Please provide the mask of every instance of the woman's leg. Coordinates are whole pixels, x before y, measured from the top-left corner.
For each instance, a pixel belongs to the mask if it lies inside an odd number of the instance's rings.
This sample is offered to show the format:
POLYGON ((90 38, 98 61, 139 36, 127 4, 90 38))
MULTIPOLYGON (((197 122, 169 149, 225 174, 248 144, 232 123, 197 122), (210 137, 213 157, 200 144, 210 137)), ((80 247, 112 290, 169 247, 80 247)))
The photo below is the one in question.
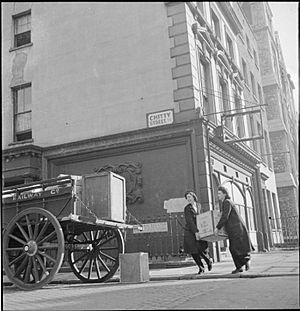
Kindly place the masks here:
POLYGON ((200 271, 202 272, 204 271, 204 267, 203 263, 199 254, 198 253, 196 254, 191 254, 191 255, 195 262, 198 265, 199 269, 199 273, 200 271))

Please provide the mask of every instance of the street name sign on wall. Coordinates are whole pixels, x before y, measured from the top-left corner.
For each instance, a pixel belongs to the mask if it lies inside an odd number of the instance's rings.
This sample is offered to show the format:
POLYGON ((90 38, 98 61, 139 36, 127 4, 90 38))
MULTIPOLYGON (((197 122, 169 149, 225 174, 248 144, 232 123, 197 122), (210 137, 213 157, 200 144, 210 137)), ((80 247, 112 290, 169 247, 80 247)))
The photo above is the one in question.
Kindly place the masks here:
POLYGON ((149 113, 146 115, 147 121, 147 127, 152 128, 150 127, 155 127, 165 125, 174 123, 174 110, 172 109, 168 109, 170 110, 166 110, 157 112, 149 113))

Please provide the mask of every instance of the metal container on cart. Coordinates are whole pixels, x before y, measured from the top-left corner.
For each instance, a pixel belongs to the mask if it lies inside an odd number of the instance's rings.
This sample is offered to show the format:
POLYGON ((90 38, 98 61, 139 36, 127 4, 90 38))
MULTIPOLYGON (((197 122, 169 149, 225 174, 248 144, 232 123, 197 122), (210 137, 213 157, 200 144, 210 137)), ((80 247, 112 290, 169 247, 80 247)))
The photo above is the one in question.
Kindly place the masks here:
POLYGON ((13 187, 5 188, 2 193, 3 260, 5 273, 10 280, 21 289, 28 290, 39 288, 49 283, 61 267, 65 253, 68 262, 75 275, 84 282, 104 282, 113 276, 119 265, 119 254, 124 253, 124 240, 121 230, 134 227, 125 223, 126 215, 126 198, 125 179, 121 176, 111 172, 81 176, 61 175, 56 178, 13 187))

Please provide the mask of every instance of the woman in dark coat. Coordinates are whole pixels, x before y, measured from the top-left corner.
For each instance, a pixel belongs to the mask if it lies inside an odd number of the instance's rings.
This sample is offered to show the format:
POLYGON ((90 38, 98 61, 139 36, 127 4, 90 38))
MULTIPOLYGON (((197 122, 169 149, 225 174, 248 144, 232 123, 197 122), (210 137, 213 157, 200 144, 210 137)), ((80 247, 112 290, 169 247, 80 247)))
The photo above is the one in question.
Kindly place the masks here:
POLYGON ((250 268, 249 266, 250 254, 253 249, 254 251, 251 241, 249 237, 248 231, 234 204, 230 199, 230 197, 226 188, 222 186, 218 188, 218 197, 221 202, 222 200, 222 214, 220 219, 216 227, 215 234, 219 230, 224 226, 226 231, 228 235, 230 245, 229 249, 233 259, 236 269, 231 272, 234 273, 243 272, 242 266, 245 266, 246 272, 250 268))
POLYGON ((204 259, 208 267, 209 272, 212 268, 212 261, 208 254, 208 242, 206 241, 200 240, 199 234, 199 230, 197 229, 196 220, 196 215, 198 214, 197 203, 197 197, 195 193, 191 191, 187 191, 185 194, 185 197, 189 203, 185 206, 184 211, 185 218, 186 224, 184 232, 184 248, 185 252, 191 255, 198 266, 199 270, 198 274, 204 273, 204 266, 201 259, 202 258, 204 259))

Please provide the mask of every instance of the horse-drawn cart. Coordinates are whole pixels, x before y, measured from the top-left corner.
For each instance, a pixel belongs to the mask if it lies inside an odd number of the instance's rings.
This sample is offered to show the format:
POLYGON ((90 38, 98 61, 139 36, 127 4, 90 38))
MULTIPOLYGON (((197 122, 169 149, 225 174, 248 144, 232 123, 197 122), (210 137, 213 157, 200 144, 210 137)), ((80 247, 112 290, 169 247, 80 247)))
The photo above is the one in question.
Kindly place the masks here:
POLYGON ((4 270, 7 276, 15 285, 24 290, 30 290, 40 288, 50 282, 59 270, 65 257, 74 273, 82 282, 104 282, 111 278, 119 267, 119 254, 124 253, 124 240, 122 230, 134 227, 125 223, 126 215, 126 201, 125 178, 111 172, 106 173, 78 176, 64 175, 57 178, 36 182, 20 186, 6 188, 2 193, 3 258, 4 270))

